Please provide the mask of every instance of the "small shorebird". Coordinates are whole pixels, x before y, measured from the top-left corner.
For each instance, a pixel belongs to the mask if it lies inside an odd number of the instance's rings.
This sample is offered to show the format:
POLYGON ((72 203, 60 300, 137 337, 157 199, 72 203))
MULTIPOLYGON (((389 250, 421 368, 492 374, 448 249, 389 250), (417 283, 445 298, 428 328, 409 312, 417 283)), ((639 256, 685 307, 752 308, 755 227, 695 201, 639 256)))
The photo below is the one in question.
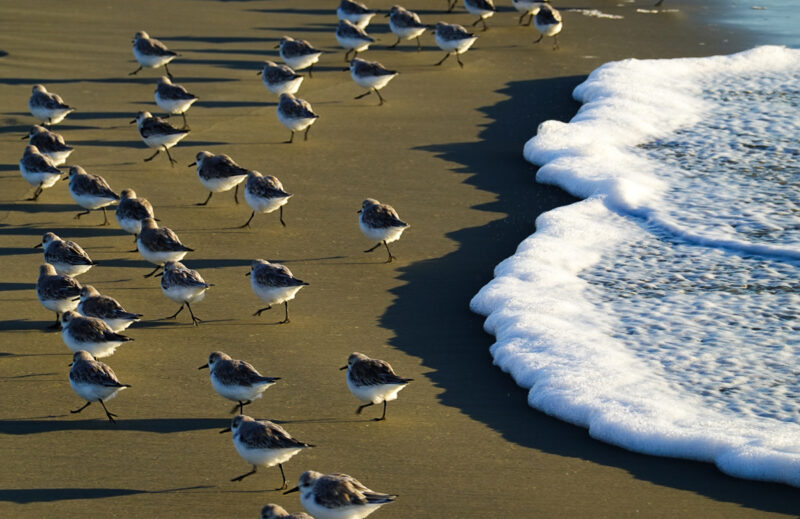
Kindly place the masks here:
POLYGON ((319 117, 319 115, 313 112, 310 103, 291 94, 284 93, 280 96, 277 108, 277 115, 279 122, 291 130, 290 139, 285 143, 292 143, 294 133, 305 130, 304 137, 304 141, 307 141, 308 132, 312 124, 314 124, 319 117))
POLYGON ((40 266, 36 287, 37 298, 45 308, 56 313, 56 322, 50 327, 57 329, 61 327, 61 322, 60 318, 62 313, 73 310, 78 306, 77 299, 81 291, 81 284, 74 278, 70 276, 58 274, 54 266, 49 264, 44 264, 40 266))
POLYGON ((153 271, 143 277, 147 278, 157 273, 167 261, 180 261, 187 253, 194 251, 181 243, 177 235, 170 228, 158 228, 156 221, 152 218, 145 218, 141 223, 141 230, 137 237, 137 249, 145 260, 158 266, 153 271))
POLYGON ((56 184, 62 176, 62 172, 56 168, 50 159, 46 156, 39 152, 38 148, 33 145, 27 145, 19 164, 20 172, 24 180, 36 188, 32 196, 26 200, 32 201, 36 201, 45 188, 49 188, 56 184))
POLYGON ((278 95, 285 93, 292 94, 296 93, 304 79, 302 75, 296 73, 292 68, 287 65, 280 65, 270 60, 266 60, 262 69, 258 72, 266 89, 272 93, 278 95))
POLYGON ((379 241, 376 245, 369 249, 364 251, 365 253, 372 252, 382 244, 386 247, 388 255, 387 263, 392 261, 395 257, 391 253, 387 244, 399 240, 402 232, 410 225, 399 219, 399 215, 392 207, 387 204, 383 204, 374 199, 369 198, 362 201, 362 209, 358 210, 359 216, 359 225, 362 233, 370 239, 379 241))
POLYGON ((286 225, 283 219, 283 207, 293 195, 285 191, 280 181, 276 177, 269 175, 265 176, 256 171, 249 171, 244 190, 245 200, 252 209, 252 213, 246 223, 238 228, 248 227, 256 213, 269 213, 279 209, 279 216, 281 224, 285 227, 286 225))
POLYGON ((87 317, 94 317, 103 320, 114 332, 119 333, 125 330, 133 323, 139 321, 142 315, 126 311, 116 299, 108 296, 102 295, 92 285, 84 285, 81 290, 80 295, 80 302, 77 307, 77 311, 87 317))
POLYGON ((369 45, 375 41, 372 37, 368 36, 364 30, 346 20, 340 20, 335 35, 337 40, 340 45, 347 50, 345 57, 345 61, 349 61, 349 56, 352 51, 354 58, 358 53, 368 49, 369 45))
POLYGON ((549 3, 550 0, 512 0, 512 3, 516 10, 521 14, 517 24, 522 25, 523 21, 526 16, 529 16, 528 22, 524 25, 529 26, 540 9, 543 3, 549 3))
POLYGON ((252 261, 251 270, 245 275, 251 277, 251 287, 254 293, 269 306, 258 310, 252 315, 260 316, 262 312, 271 309, 272 305, 283 303, 285 307, 285 318, 277 324, 284 324, 289 322, 288 301, 292 300, 300 289, 309 284, 294 277, 289 269, 283 265, 266 261, 262 259, 257 259, 252 261))
POLYGON ((382 506, 395 500, 397 495, 374 492, 354 478, 346 474, 324 474, 314 471, 306 471, 300 476, 297 487, 287 491, 285 494, 299 491, 301 504, 315 519, 361 519, 366 517, 382 506))
POLYGON ((266 420, 256 420, 248 416, 240 414, 234 417, 230 427, 219 432, 224 433, 233 431, 233 443, 236 450, 243 459, 253 465, 253 469, 249 472, 232 479, 231 481, 240 481, 249 476, 256 473, 258 467, 269 467, 279 465, 282 477, 282 486, 275 490, 282 490, 288 487, 282 464, 303 450, 315 446, 294 439, 286 430, 274 423, 266 420))
POLYGON ((109 225, 106 210, 107 206, 119 201, 119 197, 102 177, 98 175, 88 174, 81 166, 74 166, 70 168, 68 177, 69 182, 68 186, 70 194, 76 203, 87 210, 78 214, 74 217, 78 219, 82 216, 88 214, 93 210, 99 209, 103 209, 104 221, 101 226, 109 225))
POLYGON ((492 0, 463 0, 465 9, 470 13, 479 17, 476 21, 472 23, 473 27, 482 22, 484 32, 488 29, 488 27, 485 20, 495 14, 496 9, 492 0))
POLYGON ((399 377, 394 371, 389 363, 381 360, 371 358, 356 351, 349 356, 347 365, 339 369, 347 371, 346 379, 348 388, 354 396, 363 402, 367 402, 357 408, 356 414, 360 414, 364 408, 383 402, 383 413, 381 417, 373 419, 378 422, 386 419, 386 406, 388 401, 397 399, 397 395, 412 379, 399 377))
POLYGON ((67 115, 76 109, 64 103, 62 98, 57 94, 48 92, 46 88, 40 84, 32 86, 32 94, 28 102, 28 106, 31 113, 35 118, 41 121, 46 125, 59 124, 67 115))
POLYGON ((371 10, 363 3, 351 0, 342 0, 336 12, 338 20, 346 20, 364 30, 373 17, 377 14, 376 11, 371 10))
POLYGON ((224 154, 213 154, 207 151, 199 151, 196 156, 196 161, 190 164, 189 167, 196 166, 199 180, 209 190, 209 194, 204 202, 194 204, 200 206, 206 206, 214 193, 224 192, 235 188, 234 198, 237 205, 239 185, 247 178, 249 171, 235 163, 232 158, 224 154))
POLYGON ((390 30, 397 36, 397 41, 388 48, 394 48, 403 40, 407 40, 416 39, 419 52, 422 48, 419 38, 428 28, 421 22, 420 17, 416 13, 396 5, 391 8, 388 14, 390 30))
POLYGON ((210 354, 207 365, 199 366, 198 370, 209 368, 212 387, 222 397, 238 403, 232 408, 231 413, 237 412, 242 413, 245 405, 251 404, 253 400, 261 398, 263 392, 274 384, 281 377, 269 377, 263 376, 250 364, 244 361, 233 359, 225 353, 216 351, 210 354))
POLYGON ((43 247, 44 257, 44 262, 53 265, 57 273, 70 276, 76 276, 86 272, 97 263, 92 260, 82 247, 74 242, 62 239, 52 232, 48 232, 43 235, 41 243, 37 244, 35 248, 43 247))
POLYGON ((183 118, 184 125, 182 129, 189 129, 185 114, 189 109, 198 99, 196 96, 188 92, 183 86, 173 83, 169 77, 162 76, 156 88, 154 95, 155 101, 158 106, 169 114, 174 115, 180 114, 183 118))
POLYGON ((553 50, 557 50, 559 47, 557 39, 557 34, 561 32, 563 26, 561 14, 555 9, 548 4, 543 4, 534 18, 534 26, 541 36, 533 43, 538 43, 546 36, 550 36, 554 38, 554 43, 553 50))
POLYGON ((292 513, 288 513, 285 509, 278 505, 270 503, 264 506, 261 511, 260 519, 313 519, 313 517, 303 512, 292 513))
POLYGON ((103 408, 109 421, 115 423, 114 419, 117 415, 109 412, 104 403, 115 397, 119 391, 132 386, 120 383, 114 371, 107 365, 95 359, 89 352, 81 350, 74 353, 69 376, 70 386, 77 395, 87 401, 85 405, 76 410, 71 410, 70 413, 79 413, 93 402, 99 402, 103 408))
POLYGON ((115 216, 120 227, 127 232, 137 236, 141 231, 142 225, 142 221, 147 218, 155 218, 153 208, 149 201, 143 198, 137 198, 136 192, 132 189, 123 189, 120 195, 120 200, 115 213, 115 216))
POLYGON ((350 70, 351 76, 355 83, 368 91, 354 98, 359 100, 373 92, 379 97, 379 105, 384 105, 384 100, 379 91, 387 85, 397 75, 396 71, 386 69, 383 65, 378 62, 367 61, 355 57, 350 63, 350 70))
POLYGON ((459 66, 463 68, 463 64, 458 56, 464 53, 477 41, 477 36, 470 33, 462 26, 455 24, 448 24, 440 22, 436 24, 435 33, 435 40, 438 46, 447 53, 444 58, 434 65, 440 66, 451 54, 455 54, 459 66))
POLYGON ((162 277, 160 285, 164 294, 173 301, 181 304, 180 309, 172 315, 164 319, 174 319, 183 309, 185 305, 189 310, 194 327, 203 321, 195 316, 191 308, 190 303, 198 302, 204 299, 206 290, 215 285, 206 283, 197 271, 188 268, 178 261, 168 261, 164 264, 162 277))
POLYGON ((42 126, 38 125, 34 125, 27 136, 23 137, 23 140, 28 139, 30 144, 36 147, 40 153, 48 157, 54 166, 59 166, 64 164, 69 156, 74 150, 74 148, 66 145, 64 139, 60 134, 53 132, 42 126))
POLYGON ((167 155, 171 165, 173 165, 178 162, 172 158, 168 150, 173 147, 181 140, 189 134, 190 130, 186 129, 177 129, 161 118, 152 116, 150 112, 144 112, 139 112, 131 124, 136 123, 139 134, 142 139, 148 147, 157 149, 155 154, 143 160, 146 162, 152 160, 163 149, 167 155))
POLYGON ((85 350, 98 359, 112 355, 119 346, 126 342, 134 341, 130 337, 114 332, 103 320, 93 317, 85 317, 72 310, 67 310, 61 317, 62 333, 62 340, 71 351, 75 352, 85 350))
POLYGON ((312 77, 312 73, 313 65, 318 62, 322 52, 311 45, 308 41, 295 39, 288 36, 282 37, 278 46, 281 59, 290 67, 295 71, 302 70, 308 68, 309 77, 312 77))
POLYGON ((136 75, 143 67, 152 68, 156 68, 163 66, 166 73, 169 78, 173 77, 169 71, 167 66, 178 54, 170 50, 160 41, 154 38, 150 38, 148 34, 142 30, 136 33, 132 42, 134 56, 139 63, 139 67, 127 75, 136 75))

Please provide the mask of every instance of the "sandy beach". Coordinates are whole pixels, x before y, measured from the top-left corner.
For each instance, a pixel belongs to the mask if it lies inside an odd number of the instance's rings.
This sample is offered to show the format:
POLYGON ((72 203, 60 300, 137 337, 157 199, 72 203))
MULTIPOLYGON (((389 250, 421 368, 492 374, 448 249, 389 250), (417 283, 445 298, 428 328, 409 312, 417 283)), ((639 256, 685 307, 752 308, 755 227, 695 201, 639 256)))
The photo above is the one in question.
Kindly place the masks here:
MULTIPOLYGON (((278 468, 265 469, 237 484, 229 480, 250 469, 220 430, 229 425, 231 403, 214 393, 203 365, 211 351, 222 350, 281 380, 244 413, 279 422, 295 437, 318 446, 284 464, 290 486, 304 470, 350 473, 372 489, 401 496, 373 517, 741 517, 796 516, 800 507, 797 488, 728 478, 710 464, 638 455, 594 440, 585 431, 530 409, 524 391, 492 364, 481 317, 469 312, 468 301, 492 276, 492 269, 535 230, 534 220, 540 213, 575 200, 558 188, 533 183, 535 168, 522 159, 522 147, 545 119, 569 120, 578 108, 570 93, 593 69, 610 60, 727 54, 753 47, 755 39, 712 22, 715 8, 666 0, 676 12, 636 13, 651 4, 589 0, 578 6, 624 17, 610 20, 566 11, 558 52, 548 40, 535 46, 536 30, 517 25, 518 14, 504 1, 459 68, 454 59, 432 67, 443 55, 427 33, 420 53, 412 41, 387 49, 395 40, 381 14, 367 30, 379 41, 362 56, 398 70, 400 75, 382 91, 387 103, 379 107, 375 96, 353 100, 364 91, 352 82, 334 35, 336 3, 306 0, 200 1, 3 3, 0 45, 0 249, 0 334, 0 414, 0 517, 256 517, 266 502, 302 511, 297 496, 272 491, 281 482, 278 468), (35 121, 26 108, 31 86, 42 83, 78 109, 55 128, 76 150, 67 162, 104 177, 117 192, 129 187, 152 202, 159 219, 194 250, 183 262, 215 285, 193 310, 205 322, 194 328, 184 311, 175 321, 157 320, 177 310, 153 278, 142 278, 153 267, 132 250, 133 238, 95 213, 73 220, 79 210, 62 181, 32 202, 17 165, 26 144, 21 139, 35 121), (83 401, 71 391, 67 377, 71 355, 58 333, 45 330, 55 317, 38 303, 34 288, 42 251, 32 248, 48 230, 82 245, 99 265, 78 278, 146 316, 125 333, 136 339, 105 360, 130 387, 109 403, 119 422, 109 423, 96 403, 75 416, 83 401), (146 69, 133 76, 132 36, 143 29, 181 54, 169 67, 176 81, 201 98, 187 114, 192 133, 169 152, 179 162, 172 168, 163 153, 153 160, 130 121, 143 109, 158 113, 152 94, 162 70, 146 69), (279 61, 275 45, 282 34, 307 39, 326 52, 298 93, 321 115, 305 142, 283 143, 290 135, 275 116, 276 99, 256 75, 264 59, 279 61), (274 214, 256 216, 249 229, 239 229, 251 212, 229 192, 214 195, 207 207, 194 206, 208 195, 190 164, 201 150, 230 154, 241 166, 277 176, 294 196, 284 210, 285 229, 274 214), (359 415, 340 368, 354 350, 389 361, 399 374, 416 379, 388 406, 387 421, 376 423, 377 405, 359 415), (254 257, 281 262, 309 284, 290 304, 292 322, 278 327, 282 308, 252 316, 262 306, 245 276, 254 257), (385 265, 385 250, 363 254, 372 244, 359 232, 356 213, 367 196, 391 204, 411 227, 391 249, 398 261, 385 265)), ((446 15, 444 0, 409 4, 425 21, 470 24, 475 19, 460 6, 446 15)), ((374 0, 369 7, 387 11, 393 2, 374 0)))

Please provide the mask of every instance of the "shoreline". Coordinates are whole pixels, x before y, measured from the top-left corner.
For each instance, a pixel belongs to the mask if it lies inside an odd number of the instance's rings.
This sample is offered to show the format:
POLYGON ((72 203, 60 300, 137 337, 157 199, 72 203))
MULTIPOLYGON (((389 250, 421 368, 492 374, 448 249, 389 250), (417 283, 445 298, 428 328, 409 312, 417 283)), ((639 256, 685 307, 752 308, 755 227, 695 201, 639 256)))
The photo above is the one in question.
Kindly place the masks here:
MULTIPOLYGON (((280 419, 292 435, 320 446, 286 463, 289 485, 306 469, 348 472, 373 489, 401 495, 373 517, 568 516, 616 517, 636 515, 745 517, 797 511, 800 501, 791 487, 732 479, 708 464, 638 455, 591 439, 586 431, 537 413, 526 404, 526 392, 492 365, 482 318, 469 312, 468 301, 491 277, 491 269, 531 233, 537 214, 575 200, 556 187, 533 184, 535 168, 522 160, 522 147, 542 120, 571 118, 577 109, 571 90, 602 62, 627 57, 634 42, 636 57, 664 57, 735 52, 735 31, 694 26, 686 20, 698 11, 682 3, 680 15, 605 20, 569 14, 558 53, 531 45, 535 30, 517 27, 514 12, 505 5, 459 68, 450 60, 433 69, 441 54, 428 34, 421 54, 408 42, 391 52, 384 18, 374 20, 380 43, 362 56, 402 71, 383 92, 388 104, 376 108, 373 97, 352 101, 361 92, 339 68, 345 64, 333 38, 334 11, 313 2, 175 2, 130 7, 89 1, 84 14, 44 1, 62 25, 32 15, 30 7, 7 8, 12 31, 0 85, 3 119, 3 259, 2 332, 6 339, 0 370, 5 385, 0 447, 9 464, 1 483, 0 515, 31 517, 96 513, 122 517, 159 517, 176 514, 255 517, 263 504, 275 502, 294 512, 302 509, 295 497, 267 491, 279 482, 277 468, 266 469, 238 484, 227 481, 248 469, 227 438, 216 433, 228 424, 229 403, 212 392, 207 373, 196 370, 215 349, 249 361, 265 374, 284 378, 245 411, 255 417, 280 419), (206 321, 196 330, 179 317, 177 323, 149 320, 175 311, 156 284, 140 278, 150 268, 130 248, 131 237, 115 227, 92 228, 99 214, 72 221, 77 208, 61 184, 45 192, 36 205, 16 200, 26 186, 16 167, 31 120, 25 107, 31 84, 41 81, 79 109, 55 129, 77 148, 72 159, 119 190, 130 186, 153 203, 158 217, 196 251, 183 261, 215 286, 193 310, 206 321), (101 264, 81 278, 149 319, 127 330, 136 340, 105 360, 131 388, 110 403, 120 422, 112 427, 94 405, 77 416, 66 413, 79 402, 65 380, 70 354, 57 335, 39 332, 51 319, 31 291, 42 255, 31 246, 48 230, 78 242, 101 264), (127 123, 138 110, 153 109, 152 91, 161 73, 148 69, 131 78, 130 36, 143 29, 185 55, 170 68, 176 79, 202 98, 187 114, 193 133, 170 152, 180 163, 170 169, 163 157, 141 163, 150 154, 127 123), (275 119, 274 102, 255 73, 263 59, 275 59, 274 40, 285 33, 304 38, 330 52, 298 92, 322 114, 305 143, 278 144, 288 136, 275 119), (281 229, 276 215, 257 216, 250 231, 227 230, 245 221, 250 208, 234 205, 230 193, 216 195, 206 208, 193 207, 208 195, 187 166, 201 149, 229 154, 240 164, 278 177, 295 196, 285 208, 286 229, 281 229), (372 407, 359 418, 339 368, 353 350, 389 361, 401 376, 416 378, 388 407, 386 423, 370 423, 372 407), (258 304, 243 275, 256 256, 285 262, 299 278, 312 283, 292 301, 292 324, 278 327, 279 309, 251 318, 258 304), (391 204, 412 226, 392 248, 399 261, 383 266, 381 256, 361 253, 368 245, 357 229, 356 211, 367 195, 391 204), (71 34, 95 34, 102 51, 71 34)), ((468 25, 473 20, 460 6, 449 16, 436 9, 419 10, 426 24, 440 19, 468 25)), ((620 10, 609 2, 590 1, 587 6, 610 12, 620 10)), ((371 7, 388 8, 391 2, 370 2, 371 7)))

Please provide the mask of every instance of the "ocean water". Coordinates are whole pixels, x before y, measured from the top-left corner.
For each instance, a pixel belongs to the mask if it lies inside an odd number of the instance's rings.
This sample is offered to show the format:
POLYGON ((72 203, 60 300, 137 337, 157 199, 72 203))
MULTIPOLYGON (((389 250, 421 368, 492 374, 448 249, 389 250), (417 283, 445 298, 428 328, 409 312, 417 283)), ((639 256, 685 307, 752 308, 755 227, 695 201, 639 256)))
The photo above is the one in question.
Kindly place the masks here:
POLYGON ((486 316, 485 329, 497 338, 491 350, 495 363, 529 391, 529 403, 544 412, 589 429, 591 436, 638 452, 708 461, 732 476, 800 485, 800 129, 800 50, 766 46, 730 56, 660 60, 629 60, 603 65, 573 92, 583 106, 570 123, 546 121, 524 148, 525 159, 540 166, 536 181, 558 185, 584 201, 543 214, 537 221, 537 232, 523 242, 515 254, 496 267, 495 278, 472 299, 472 310, 486 316))

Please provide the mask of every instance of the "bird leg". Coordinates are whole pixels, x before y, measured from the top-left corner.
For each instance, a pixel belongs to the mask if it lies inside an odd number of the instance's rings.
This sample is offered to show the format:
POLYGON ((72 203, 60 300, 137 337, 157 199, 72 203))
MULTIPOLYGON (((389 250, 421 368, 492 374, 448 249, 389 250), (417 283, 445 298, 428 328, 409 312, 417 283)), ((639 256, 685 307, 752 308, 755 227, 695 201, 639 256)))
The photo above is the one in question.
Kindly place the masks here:
POLYGON ((256 473, 257 469, 257 465, 253 465, 253 469, 249 472, 235 478, 231 479, 232 482, 237 481, 235 482, 241 481, 245 478, 251 475, 256 473))
POLYGON ((172 319, 174 319, 180 314, 184 307, 184 305, 182 304, 178 311, 173 314, 173 315, 163 318, 163 320, 172 319))
POLYGON ((422 50, 421 42, 420 41, 419 37, 416 38, 418 48, 418 52, 422 50))
POLYGON ((77 215, 73 218, 76 219, 80 219, 81 216, 89 214, 92 211, 90 210, 86 210, 86 211, 76 214, 77 215))
POLYGON ((151 277, 156 274, 159 270, 163 268, 161 265, 158 265, 154 270, 143 276, 146 278, 151 277))
POLYGON ((349 62, 348 56, 349 56, 351 52, 353 52, 354 49, 348 49, 348 50, 345 55, 345 62, 349 62))
POLYGON ((267 306, 267 307, 260 309, 253 314, 253 316, 260 316, 262 312, 266 311, 271 309, 271 305, 267 306))
POLYGON ((160 149, 157 149, 155 153, 151 156, 143 160, 146 162, 148 162, 150 161, 156 156, 160 153, 160 149))
POLYGON ((171 165, 173 168, 175 163, 176 165, 177 161, 178 160, 174 160, 171 156, 169 152, 167 147, 165 145, 164 150, 167 155, 171 165))
POLYGON ((278 465, 280 469, 282 477, 282 483, 281 487, 280 487, 275 490, 281 491, 279 490, 284 490, 288 487, 284 471, 282 466, 283 465, 279 463, 278 465))
POLYGON ((379 100, 379 106, 382 106, 384 103, 384 99, 379 92, 379 90, 375 89, 374 90, 375 94, 378 96, 379 100))
POLYGON ((193 323, 194 326, 198 326, 198 324, 203 321, 202 320, 194 315, 188 302, 189 301, 185 302, 186 306, 190 313, 193 323))
POLYGON ((43 192, 42 183, 40 183, 37 187, 32 196, 32 197, 26 199, 26 200, 31 201, 37 201, 40 194, 43 192))
POLYGON ((393 45, 388 46, 388 48, 395 48, 401 41, 401 39, 398 35, 397 40, 393 45))
POLYGON ((304 141, 307 141, 308 139, 308 134, 311 126, 309 125, 306 129, 304 133, 304 141))
POLYGON ((312 78, 313 76, 312 72, 313 66, 313 64, 311 64, 308 70, 309 78, 312 78))
POLYGON ((236 413, 237 409, 239 410, 239 414, 243 414, 243 407, 252 403, 250 400, 249 400, 242 402, 243 401, 238 401, 238 403, 232 408, 231 413, 232 414, 236 413))
POLYGON ((458 63, 461 68, 463 68, 463 64, 460 59, 460 57, 458 53, 456 53, 456 58, 458 63))
POLYGON ((213 194, 213 191, 210 191, 208 196, 204 202, 200 203, 196 203, 195 205, 199 206, 203 206, 207 205, 211 198, 213 194))
POLYGON ((357 408, 356 413, 358 415, 360 415, 364 408, 374 405, 372 402, 369 402, 369 403, 362 405, 357 408))
POLYGON ((360 99, 370 94, 371 92, 371 90, 368 90, 368 91, 355 97, 354 99, 360 99))
POLYGON ((253 210, 250 217, 245 224, 242 225, 236 228, 244 228, 249 227, 249 225, 252 220, 253 219, 255 214, 255 210, 253 210))
POLYGON ((367 253, 368 253, 373 251, 381 245, 381 242, 378 242, 376 245, 371 248, 364 251, 362 252, 367 253))
POLYGON ((440 61, 435 64, 435 66, 440 66, 448 57, 449 59, 450 53, 448 52, 445 56, 445 57, 440 60, 440 61))
POLYGON ((235 187, 234 198, 236 206, 237 205, 239 204, 238 195, 239 187, 238 183, 235 187))
POLYGON ((381 417, 379 418, 374 418, 373 421, 384 421, 386 418, 386 408, 387 404, 386 400, 384 400, 383 405, 383 413, 381 417))
POLYGON ((291 132, 290 138, 287 142, 286 140, 285 143, 292 143, 293 141, 294 132, 292 129, 291 132))
POLYGON ((385 240, 384 239, 383 243, 386 248, 388 255, 387 263, 393 262, 391 261, 394 259, 396 259, 391 253, 385 240))
POLYGON ((282 205, 279 209, 279 218, 281 223, 283 227, 286 227, 286 224, 283 219, 283 207, 282 205))
POLYGON ((166 63, 164 66, 167 76, 171 79, 173 79, 173 77, 171 73, 170 73, 168 69, 167 64, 166 63))
POLYGON ((284 320, 279 322, 278 324, 285 324, 290 322, 288 308, 288 301, 284 301, 285 311, 285 316, 284 320))
POLYGON ((527 26, 530 26, 532 22, 535 17, 535 15, 531 13, 527 23, 523 25, 527 26))
POLYGON ((92 403, 91 401, 87 401, 85 405, 84 405, 78 409, 74 410, 70 410, 70 413, 77 414, 75 413, 80 413, 81 411, 87 407, 92 403))
POLYGON ((186 119, 185 112, 181 113, 182 117, 183 117, 184 125, 182 129, 189 130, 190 128, 189 129, 188 123, 186 119))
POLYGON ((135 75, 140 71, 141 71, 143 67, 140 65, 137 69, 132 72, 131 72, 127 75, 135 75))
POLYGON ((559 49, 560 48, 559 45, 557 41, 557 36, 558 35, 554 36, 554 44, 553 49, 554 51, 559 49))
POLYGON ((99 226, 105 226, 109 225, 109 222, 107 217, 106 208, 104 207, 102 207, 104 218, 104 222, 99 226))
POLYGON ((102 399, 97 400, 100 402, 108 418, 112 423, 116 423, 113 417, 115 417, 118 415, 109 412, 104 403, 102 399))
POLYGON ((61 328, 60 315, 57 311, 56 315, 56 319, 55 323, 48 327, 50 329, 56 329, 56 330, 61 328))
POLYGON ((542 34, 540 34, 540 37, 532 43, 536 44, 538 43, 543 39, 544 35, 542 34))

